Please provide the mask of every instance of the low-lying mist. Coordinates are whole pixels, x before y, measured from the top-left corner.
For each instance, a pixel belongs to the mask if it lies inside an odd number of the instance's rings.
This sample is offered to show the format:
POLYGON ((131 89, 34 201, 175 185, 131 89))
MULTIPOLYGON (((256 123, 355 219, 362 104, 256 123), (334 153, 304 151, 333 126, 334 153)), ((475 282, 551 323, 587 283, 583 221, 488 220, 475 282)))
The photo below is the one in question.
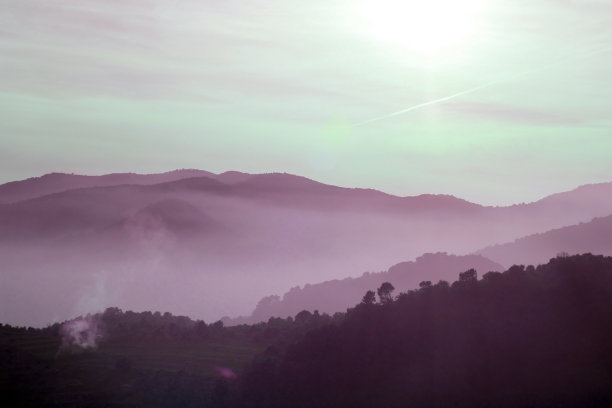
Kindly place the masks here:
POLYGON ((563 201, 563 196, 528 205, 496 208, 483 207, 447 196, 394 197, 372 190, 343 189, 288 175, 242 176, 228 184, 205 177, 191 178, 151 185, 124 185, 76 189, 0 206, 0 321, 12 324, 39 326, 99 311, 111 306, 138 311, 159 310, 213 322, 225 316, 249 315, 264 296, 286 293, 292 287, 382 271, 401 261, 409 261, 427 252, 470 253, 495 243, 502 243, 533 233, 570 224, 577 219, 586 221, 603 211, 601 205, 593 207, 589 200, 596 194, 589 190, 582 208, 577 198, 563 201))

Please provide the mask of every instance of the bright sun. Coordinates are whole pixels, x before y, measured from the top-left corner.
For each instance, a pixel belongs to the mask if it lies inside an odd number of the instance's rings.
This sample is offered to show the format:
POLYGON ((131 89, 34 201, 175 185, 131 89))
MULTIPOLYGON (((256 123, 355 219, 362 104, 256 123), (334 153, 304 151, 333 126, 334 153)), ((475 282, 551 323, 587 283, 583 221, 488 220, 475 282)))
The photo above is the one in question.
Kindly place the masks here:
POLYGON ((361 21, 365 21, 365 29, 368 34, 381 41, 397 44, 406 47, 411 51, 426 54, 434 54, 443 52, 467 42, 477 30, 480 15, 484 7, 486 0, 365 0, 360 9, 361 21))

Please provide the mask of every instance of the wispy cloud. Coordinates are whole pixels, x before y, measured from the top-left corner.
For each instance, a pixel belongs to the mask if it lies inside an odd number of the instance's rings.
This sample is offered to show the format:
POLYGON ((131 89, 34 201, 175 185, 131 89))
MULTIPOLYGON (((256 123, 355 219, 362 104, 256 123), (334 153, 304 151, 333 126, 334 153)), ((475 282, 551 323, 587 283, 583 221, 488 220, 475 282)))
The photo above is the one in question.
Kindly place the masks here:
POLYGON ((556 113, 543 111, 497 103, 469 102, 454 102, 443 105, 445 110, 480 119, 492 120, 510 123, 525 124, 539 126, 577 126, 583 124, 583 120, 573 117, 556 113))
MULTIPOLYGON (((164 170, 171 166, 262 172, 274 169, 354 185, 371 176, 367 183, 402 195, 415 193, 405 181, 389 184, 390 162, 404 163, 406 155, 428 152, 460 169, 471 155, 475 138, 483 149, 507 158, 507 140, 530 134, 529 148, 535 157, 546 150, 549 162, 575 159, 576 145, 588 152, 609 151, 610 70, 612 65, 612 37, 608 28, 612 2, 601 0, 488 0, 477 25, 479 34, 432 60, 401 42, 378 40, 357 11, 362 0, 251 0, 247 2, 235 0, 16 0, 3 2, 0 17, 0 151, 12 153, 0 165, 2 181, 37 175, 43 171, 110 172, 120 169, 143 172, 164 170), (337 158, 336 170, 322 173, 305 152, 337 158), (329 128, 330 121, 367 122, 376 117, 372 126, 329 128), (553 158, 544 139, 552 133, 562 141, 553 158), (340 138, 347 141, 341 145, 328 142, 340 138)), ((465 178, 489 186, 480 176, 457 170, 452 177, 439 175, 439 191, 465 184, 465 178)), ((426 159, 420 164, 424 174, 436 174, 439 163, 426 159)), ((609 158, 597 156, 600 168, 610 169, 609 158)), ((585 182, 593 180, 585 175, 590 166, 578 166, 585 182)), ((403 164, 392 170, 401 175, 411 170, 403 164)), ((520 152, 526 169, 531 159, 520 152)), ((505 186, 499 186, 498 197, 507 194, 505 186)), ((491 167, 503 171, 496 159, 491 167)), ((488 197, 473 197, 475 201, 492 200, 488 197)))

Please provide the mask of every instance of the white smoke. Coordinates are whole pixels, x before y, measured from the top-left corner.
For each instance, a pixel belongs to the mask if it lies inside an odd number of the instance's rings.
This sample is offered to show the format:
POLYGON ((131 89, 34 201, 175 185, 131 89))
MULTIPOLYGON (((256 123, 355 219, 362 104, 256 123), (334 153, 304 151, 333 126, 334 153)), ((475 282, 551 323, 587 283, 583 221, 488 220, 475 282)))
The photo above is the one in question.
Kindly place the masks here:
POLYGON ((64 352, 87 350, 92 350, 97 349, 98 343, 102 337, 102 327, 99 315, 88 315, 64 323, 61 327, 60 334, 62 338, 62 342, 59 351, 64 352))

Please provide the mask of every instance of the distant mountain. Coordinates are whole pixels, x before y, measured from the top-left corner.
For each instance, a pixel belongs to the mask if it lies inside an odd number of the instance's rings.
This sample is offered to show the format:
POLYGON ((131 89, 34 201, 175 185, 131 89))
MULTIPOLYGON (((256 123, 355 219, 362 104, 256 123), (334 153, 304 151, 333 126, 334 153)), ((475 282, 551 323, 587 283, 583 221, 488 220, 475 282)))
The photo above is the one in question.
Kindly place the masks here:
POLYGON ((612 183, 584 187, 532 203, 508 207, 485 207, 448 195, 395 196, 371 189, 341 188, 287 173, 252 174, 232 172, 217 174, 196 170, 180 170, 156 175, 118 174, 91 176, 53 174, 0 186, 0 321, 40 325, 113 305, 136 310, 159 309, 209 320, 250 313, 261 298, 270 293, 283 293, 303 282, 321 282, 374 270, 400 259, 411 259, 428 252, 469 253, 491 244, 573 224, 612 212, 612 194, 607 194, 612 183), (202 299, 207 299, 207 308, 202 308, 202 299), (32 312, 35 303, 40 313, 32 312))
MULTIPOLYGON (((288 204, 300 202, 304 205, 344 210, 351 209, 373 209, 399 211, 451 211, 478 212, 497 215, 503 213, 506 219, 515 218, 519 220, 526 217, 542 217, 542 227, 554 228, 559 226, 557 219, 563 215, 566 219, 565 224, 569 225, 599 216, 606 216, 612 209, 612 182, 586 185, 582 186, 570 191, 553 194, 535 202, 503 207, 485 207, 448 195, 423 194, 418 196, 400 197, 387 194, 373 189, 345 188, 320 183, 304 177, 283 173, 251 174, 233 171, 216 174, 204 170, 184 169, 155 174, 117 173, 95 176, 60 173, 52 173, 37 177, 7 183, 0 185, 0 203, 10 203, 79 188, 125 185, 150 185, 166 183, 169 188, 172 182, 202 177, 215 180, 225 185, 232 185, 232 191, 245 195, 257 196, 264 195, 276 195, 276 200, 288 204), (304 197, 312 196, 309 200, 304 197)), ((210 184, 206 188, 213 188, 210 184)))
POLYGON ((178 235, 185 234, 200 234, 221 230, 221 224, 206 214, 196 207, 184 201, 175 199, 166 199, 154 203, 147 206, 124 220, 122 226, 129 229, 135 228, 153 231, 163 230, 174 233, 178 235))
POLYGON ((211 177, 189 177, 178 180, 160 183, 148 187, 148 191, 155 193, 182 192, 211 193, 215 194, 220 193, 229 193, 233 190, 232 186, 216 179, 214 175, 211 177))
POLYGON ((606 255, 612 255, 612 215, 601 218, 596 218, 589 222, 551 230, 543 233, 535 234, 521 238, 509 243, 490 246, 476 252, 507 267, 519 261, 526 264, 542 264, 563 252, 571 255, 589 252, 606 255))
POLYGON ((160 227, 166 227, 178 234, 200 234, 219 230, 221 223, 215 220, 199 208, 186 201, 173 197, 178 193, 188 190, 215 194, 228 189, 227 185, 206 177, 196 177, 152 185, 122 185, 73 189, 16 203, 0 204, 0 241, 18 241, 30 239, 37 241, 48 239, 61 239, 68 236, 78 238, 96 233, 101 234, 119 225, 151 229, 154 224, 160 227))
POLYGON ((452 282, 457 278, 460 273, 472 268, 482 274, 491 271, 503 271, 502 266, 479 255, 454 256, 443 253, 429 253, 419 257, 414 261, 396 264, 384 272, 374 273, 364 273, 361 277, 335 280, 293 288, 282 296, 269 296, 262 299, 249 317, 234 319, 226 319, 226 324, 251 324, 267 320, 271 317, 286 317, 295 315, 303 310, 313 311, 317 310, 322 313, 332 314, 336 312, 343 312, 348 308, 360 302, 367 290, 375 290, 384 282, 390 282, 395 288, 395 293, 416 289, 421 281, 430 281, 436 283, 441 280, 452 282))
POLYGON ((202 192, 231 195, 237 197, 259 201, 267 204, 288 206, 303 209, 338 211, 382 211, 405 212, 429 212, 474 213, 484 207, 450 195, 439 195, 425 194, 416 196, 400 197, 384 193, 375 189, 346 188, 325 184, 303 177, 285 173, 271 173, 250 175, 245 173, 227 172, 219 175, 203 177, 192 177, 160 184, 153 187, 158 190, 168 190, 188 192, 202 192))
POLYGON ((551 195, 534 202, 504 207, 497 207, 500 212, 509 221, 526 217, 537 219, 539 224, 537 232, 562 226, 567 226, 590 220, 595 217, 603 217, 612 213, 612 182, 583 185, 572 190, 551 195), (564 220, 563 224, 559 225, 559 220, 564 220))
POLYGON ((253 176, 252 174, 235 171, 229 171, 216 175, 215 178, 219 181, 228 184, 233 184, 247 180, 253 176))
POLYGON ((24 180, 10 182, 0 185, 0 203, 10 203, 42 196, 77 188, 96 187, 126 184, 155 184, 192 177, 216 177, 213 173, 201 170, 186 169, 172 171, 164 173, 154 174, 116 173, 97 176, 89 176, 73 174, 59 173, 52 173, 46 174, 40 177, 35 177, 24 180))

